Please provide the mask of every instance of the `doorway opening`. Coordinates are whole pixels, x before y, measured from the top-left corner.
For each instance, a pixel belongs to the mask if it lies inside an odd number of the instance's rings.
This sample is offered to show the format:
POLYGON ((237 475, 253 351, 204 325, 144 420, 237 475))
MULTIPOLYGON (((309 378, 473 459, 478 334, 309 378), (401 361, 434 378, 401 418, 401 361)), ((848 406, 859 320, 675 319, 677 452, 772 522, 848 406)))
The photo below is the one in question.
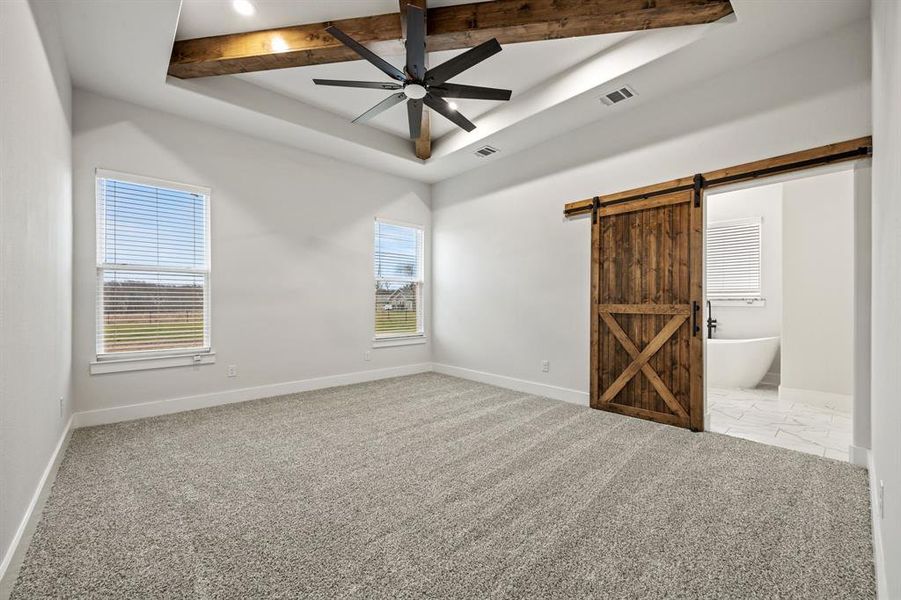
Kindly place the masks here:
POLYGON ((854 293, 855 260, 855 173, 853 165, 796 173, 792 176, 707 192, 705 205, 705 417, 706 430, 848 462, 853 435, 852 416, 855 381, 854 293))

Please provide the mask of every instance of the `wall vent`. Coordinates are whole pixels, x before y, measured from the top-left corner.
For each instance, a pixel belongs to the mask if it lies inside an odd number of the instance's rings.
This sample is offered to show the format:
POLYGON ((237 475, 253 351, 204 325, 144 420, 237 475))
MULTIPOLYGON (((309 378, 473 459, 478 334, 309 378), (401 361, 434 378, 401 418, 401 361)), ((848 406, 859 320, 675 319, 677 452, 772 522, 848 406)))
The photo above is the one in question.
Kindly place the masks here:
POLYGON ((498 149, 489 145, 487 145, 476 149, 475 154, 481 158, 485 158, 491 156, 500 151, 498 149))
POLYGON ((630 86, 625 86, 605 94, 600 98, 601 102, 608 106, 627 100, 637 95, 637 92, 630 86))

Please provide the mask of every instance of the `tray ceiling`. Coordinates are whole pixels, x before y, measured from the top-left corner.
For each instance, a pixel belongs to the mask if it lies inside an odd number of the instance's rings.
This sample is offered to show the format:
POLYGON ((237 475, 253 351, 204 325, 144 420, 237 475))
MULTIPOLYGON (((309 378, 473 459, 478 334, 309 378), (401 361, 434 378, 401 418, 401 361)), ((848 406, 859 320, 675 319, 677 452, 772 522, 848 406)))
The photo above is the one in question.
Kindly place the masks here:
MULTIPOLYGON (((786 2, 779 0, 731 0, 736 14, 713 24, 505 45, 503 51, 454 80, 463 83, 513 89, 511 102, 459 101, 460 109, 478 125, 472 133, 456 129, 437 114, 431 118, 436 139, 431 158, 424 162, 412 156, 402 108, 380 115, 372 125, 351 125, 349 121, 385 96, 368 90, 314 87, 312 78, 385 80, 376 69, 361 61, 184 80, 166 76, 174 40, 397 12, 397 0, 306 0, 299 2, 252 0, 257 12, 246 18, 233 10, 231 0, 156 0, 152 2, 111 2, 103 0, 57 3, 65 48, 74 84, 92 91, 411 178, 434 182, 492 163, 474 156, 474 150, 486 143, 501 149, 501 158, 596 121, 611 119, 648 101, 664 98, 675 90, 735 68, 867 16, 866 0, 786 2), (640 96, 609 108, 598 101, 604 91, 631 84, 640 96)), ((438 64, 460 51, 431 53, 432 64, 438 64)), ((429 0, 432 7, 469 3, 465 0, 429 0)), ((384 57, 398 65, 401 57, 384 57)))

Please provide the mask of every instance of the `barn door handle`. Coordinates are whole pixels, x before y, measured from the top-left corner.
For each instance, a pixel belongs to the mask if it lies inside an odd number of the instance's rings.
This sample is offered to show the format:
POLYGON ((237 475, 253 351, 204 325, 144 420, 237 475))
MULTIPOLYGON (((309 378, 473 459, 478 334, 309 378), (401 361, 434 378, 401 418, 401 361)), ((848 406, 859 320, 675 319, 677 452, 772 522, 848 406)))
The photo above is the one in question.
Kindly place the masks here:
POLYGON ((696 301, 692 301, 692 335, 697 336, 700 331, 699 320, 700 304, 696 301))

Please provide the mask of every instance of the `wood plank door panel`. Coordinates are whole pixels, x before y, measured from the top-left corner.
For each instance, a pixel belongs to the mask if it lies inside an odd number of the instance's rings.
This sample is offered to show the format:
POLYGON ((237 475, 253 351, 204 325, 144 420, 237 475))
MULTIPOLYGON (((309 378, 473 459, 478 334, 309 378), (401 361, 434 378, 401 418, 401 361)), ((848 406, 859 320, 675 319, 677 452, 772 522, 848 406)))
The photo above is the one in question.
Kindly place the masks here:
POLYGON ((695 327, 701 314, 701 209, 694 204, 693 191, 682 191, 599 208, 592 230, 592 341, 591 406, 596 408, 697 430, 702 429, 702 341, 695 327))

